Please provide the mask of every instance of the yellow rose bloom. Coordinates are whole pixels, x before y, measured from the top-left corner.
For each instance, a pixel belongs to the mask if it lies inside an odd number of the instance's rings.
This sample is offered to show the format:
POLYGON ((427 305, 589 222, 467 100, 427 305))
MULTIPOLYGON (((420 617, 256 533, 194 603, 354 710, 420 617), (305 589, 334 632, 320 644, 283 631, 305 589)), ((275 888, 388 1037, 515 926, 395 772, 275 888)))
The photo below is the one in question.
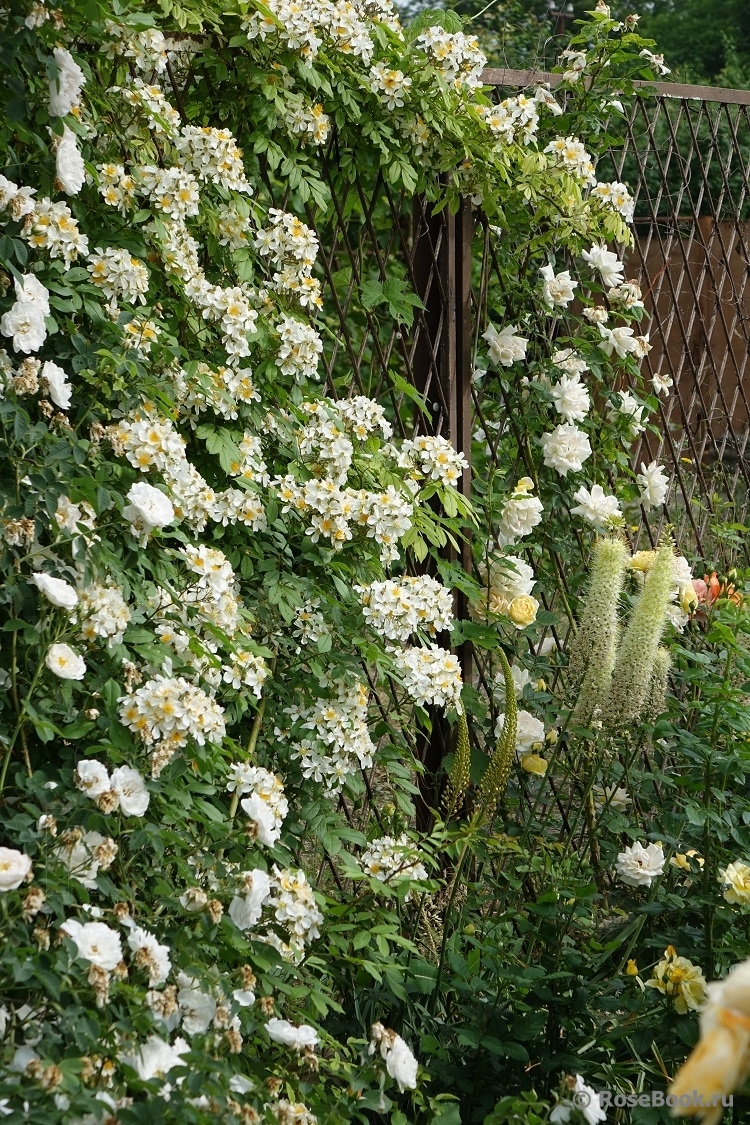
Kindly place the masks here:
POLYGON ((528 772, 536 775, 543 776, 546 772, 547 766, 547 762, 537 754, 531 753, 524 755, 520 760, 521 768, 528 772))
POLYGON ((535 598, 529 595, 522 595, 513 599, 510 603, 507 610, 508 616, 515 626, 520 629, 524 628, 531 624, 535 621, 539 603, 535 598))
POLYGON ((724 897, 727 902, 739 905, 750 904, 750 866, 741 862, 735 862, 728 865, 726 869, 719 871, 720 878, 725 885, 724 897))
POLYGON ((631 569, 639 571, 646 572, 650 570, 654 564, 657 552, 653 551, 642 550, 635 553, 632 557, 629 564, 631 569))
POLYGON ((698 605, 698 596, 691 582, 682 589, 680 597, 680 607, 684 612, 689 613, 698 605))
POLYGON ((647 987, 655 988, 673 1001, 675 1010, 680 1014, 685 1014, 690 1010, 697 1010, 704 1005, 707 995, 705 978, 700 968, 685 958, 678 956, 674 947, 670 944, 665 951, 664 959, 656 965, 652 979, 647 982, 647 987))
POLYGON ((629 959, 627 963, 625 971, 627 975, 633 977, 637 976, 639 971, 637 964, 634 959, 629 959))

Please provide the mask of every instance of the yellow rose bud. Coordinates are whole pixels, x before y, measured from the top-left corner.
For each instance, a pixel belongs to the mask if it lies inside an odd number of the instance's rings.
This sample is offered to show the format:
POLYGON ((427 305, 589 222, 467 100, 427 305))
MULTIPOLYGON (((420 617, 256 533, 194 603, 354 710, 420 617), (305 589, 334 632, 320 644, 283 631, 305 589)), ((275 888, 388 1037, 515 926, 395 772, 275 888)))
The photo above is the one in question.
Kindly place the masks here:
POLYGON ((520 761, 521 768, 528 772, 537 775, 543 776, 546 772, 547 766, 547 762, 542 758, 536 754, 531 753, 523 756, 520 761))
POLYGON ((539 603, 536 599, 529 595, 523 595, 513 599, 508 606, 508 616, 517 629, 521 629, 526 627, 535 621, 539 603))
POLYGON ((536 682, 535 686, 536 690, 544 693, 547 689, 546 681, 543 678, 539 678, 536 682))
POLYGON ((636 963, 633 959, 629 959, 626 967, 625 971, 627 975, 633 977, 638 975, 638 967, 636 963))
POLYGON ((534 490, 534 482, 530 477, 526 476, 521 478, 520 478, 515 487, 514 493, 524 495, 534 490))
POLYGON ((546 741, 549 746, 553 746, 558 742, 559 734, 556 728, 551 728, 547 733, 546 737, 546 741))
POLYGON ((681 592, 680 601, 680 606, 684 612, 689 613, 693 610, 698 603, 698 597, 692 583, 686 584, 681 592))
POLYGON ((650 570, 654 564, 656 556, 656 551, 651 551, 642 550, 637 552, 631 557, 630 564, 631 569, 638 571, 646 572, 650 570))

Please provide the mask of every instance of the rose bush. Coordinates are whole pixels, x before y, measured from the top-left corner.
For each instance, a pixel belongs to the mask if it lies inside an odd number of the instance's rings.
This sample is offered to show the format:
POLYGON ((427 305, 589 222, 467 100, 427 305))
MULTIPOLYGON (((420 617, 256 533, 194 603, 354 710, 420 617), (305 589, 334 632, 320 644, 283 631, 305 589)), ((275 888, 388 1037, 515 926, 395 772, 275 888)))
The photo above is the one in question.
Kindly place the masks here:
MULTIPOLYGON (((639 636, 649 640, 648 687, 630 721, 650 735, 667 680, 662 635, 690 662, 677 628, 721 639, 728 598, 693 595, 690 568, 668 541, 652 559, 631 560, 619 534, 636 505, 661 505, 668 481, 659 464, 632 465, 628 451, 657 404, 640 380, 643 305, 616 249, 628 244, 632 202, 625 186, 596 181, 596 150, 610 143, 602 124, 607 98, 650 70, 632 19, 619 26, 601 2, 565 58, 564 95, 543 89, 494 104, 481 89, 481 47, 448 13, 424 13, 405 28, 388 1, 223 6, 14 4, 1 15, 7 84, 1 137, 2 379, 2 841, 0 850, 2 1111, 26 1121, 276 1121, 283 1125, 371 1118, 478 1119, 489 1111, 547 1027, 541 1074, 550 1086, 595 1017, 562 1018, 568 998, 592 975, 612 913, 667 874, 667 852, 642 814, 627 823, 642 746, 618 727, 599 736, 609 688, 621 702, 639 636), (386 228, 383 186, 451 208, 469 195, 502 269, 490 289, 475 378, 487 408, 472 450, 478 471, 471 505, 457 488, 468 462, 447 440, 414 427, 426 406, 413 387, 400 409, 376 386, 353 389, 347 354, 335 348, 340 285, 354 329, 376 304, 407 329, 421 301, 400 275, 387 292, 379 267, 362 251, 363 274, 342 271, 325 287, 323 231, 363 218, 353 192, 339 216, 335 191, 356 181, 372 193, 375 244, 386 228), (576 649, 592 705, 584 718, 563 691, 547 691, 555 656, 541 635, 560 621, 548 608, 560 548, 579 555, 570 580, 580 592, 585 570, 578 544, 591 527, 613 548, 602 596, 589 594, 578 636, 592 638, 631 601, 630 623, 620 646, 609 630, 612 683, 591 679, 591 651, 576 649), (456 752, 446 758, 451 817, 426 809, 419 740, 456 724, 456 752), (487 655, 486 676, 464 685, 460 659, 439 642, 449 633, 487 655), (475 574, 462 573, 440 550, 466 534, 478 528, 475 574), (586 830, 548 796, 574 784, 586 830), (492 440, 508 471, 483 473, 492 440), (472 607, 466 621, 454 620, 454 586, 472 607), (541 983, 560 958, 560 991, 541 983), (481 1065, 491 1080, 479 1091, 471 1075, 481 1065), (571 935, 590 943, 580 962, 571 935)), ((640 936, 664 949, 675 937, 646 931, 647 910, 621 929, 615 948, 640 936)), ((595 1001, 605 1008, 622 984, 612 965, 595 1001)), ((652 991, 675 997, 672 955, 652 991)), ((747 892, 735 865, 728 905, 747 892)), ((622 1058, 602 1029, 597 1050, 622 1058)), ((738 861, 722 842, 711 863, 738 861)))

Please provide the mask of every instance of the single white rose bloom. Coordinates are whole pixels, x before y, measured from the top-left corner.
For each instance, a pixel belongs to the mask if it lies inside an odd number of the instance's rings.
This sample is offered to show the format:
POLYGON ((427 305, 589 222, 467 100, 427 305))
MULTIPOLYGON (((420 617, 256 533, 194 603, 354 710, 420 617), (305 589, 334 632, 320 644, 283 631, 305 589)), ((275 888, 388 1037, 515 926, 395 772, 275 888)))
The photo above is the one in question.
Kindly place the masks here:
POLYGON ((32 860, 26 855, 18 850, 0 847, 0 893, 17 889, 27 878, 32 870, 32 860))
POLYGON ((584 420, 588 413, 591 405, 588 390, 581 382, 578 373, 571 376, 564 375, 550 390, 554 406, 558 413, 563 416, 565 422, 570 423, 584 420))
POLYGON ((49 292, 34 274, 28 274, 19 279, 14 279, 14 285, 16 298, 19 303, 35 305, 45 317, 50 315, 49 292))
POLYGON ((31 302, 23 302, 17 301, 0 319, 0 331, 4 336, 12 338, 13 349, 17 352, 29 353, 38 351, 46 339, 46 333, 45 314, 39 305, 31 302))
POLYGON ((45 659, 45 663, 48 669, 61 679, 74 680, 82 680, 87 670, 84 659, 79 655, 68 645, 64 643, 58 643, 50 646, 45 659))
POLYGON ((624 280, 624 266, 615 253, 608 251, 604 245, 593 245, 589 251, 583 251, 582 257, 593 268, 599 271, 603 283, 606 288, 610 288, 621 285, 624 280))
POLYGON ((94 799, 109 791, 111 787, 109 774, 105 766, 100 761, 84 759, 78 762, 75 772, 75 783, 77 788, 94 799))
POLYGON ((300 1051, 308 1047, 314 1047, 319 1041, 318 1033, 312 1026, 304 1024, 296 1026, 284 1019, 272 1018, 265 1025, 267 1033, 273 1041, 300 1051))
POLYGON ((641 504, 647 509, 661 506, 665 501, 669 487, 669 481, 663 469, 656 461, 652 461, 648 466, 641 464, 641 473, 637 475, 637 481, 640 491, 641 504))
POLYGON ((155 936, 141 927, 135 926, 131 931, 127 939, 129 947, 136 955, 135 960, 137 964, 147 967, 149 974, 149 987, 154 987, 165 982, 171 969, 170 951, 168 946, 159 943, 155 936))
POLYGON ((633 329, 627 326, 621 326, 614 329, 606 328, 603 324, 599 324, 599 331, 602 338, 598 347, 610 358, 614 352, 618 357, 623 358, 627 355, 635 352, 638 346, 634 334, 633 329))
POLYGON ((482 337, 488 344, 488 352, 491 360, 505 367, 510 367, 513 363, 525 359, 528 340, 518 335, 515 326, 507 326, 499 332, 494 326, 489 325, 482 337))
POLYGON ((63 48, 55 48, 53 55, 54 61, 58 69, 58 76, 49 82, 49 116, 67 116, 79 103, 81 89, 86 81, 83 72, 68 51, 63 48))
POLYGON ((622 881, 628 885, 638 887, 649 887, 655 878, 662 874, 665 861, 663 849, 659 844, 651 843, 645 848, 638 841, 617 855, 616 871, 622 881))
POLYGON ((621 517, 621 513, 617 497, 612 495, 606 495, 600 485, 593 485, 590 491, 583 487, 579 488, 573 495, 573 499, 577 501, 577 506, 571 509, 571 514, 579 515, 594 527, 601 528, 611 519, 621 517))
POLYGON ((127 816, 143 817, 149 805, 150 795, 143 778, 137 770, 128 766, 119 766, 112 772, 111 787, 118 795, 122 812, 127 816))
POLYGON ((189 1043, 179 1036, 172 1045, 153 1034, 138 1050, 133 1056, 123 1056, 123 1060, 134 1068, 141 1080, 148 1081, 154 1078, 164 1078, 174 1066, 183 1065, 182 1056, 190 1050, 189 1043))
POLYGON ((133 532, 139 536, 142 546, 152 531, 163 528, 173 522, 175 518, 174 508, 169 498, 158 489, 144 482, 137 482, 130 489, 125 498, 131 502, 123 509, 123 516, 131 522, 133 532))
POLYGON ((36 572, 30 576, 30 582, 34 583, 52 605, 70 611, 74 610, 78 603, 78 595, 74 587, 62 579, 58 579, 41 572, 36 572))
POLYGON ((241 807, 248 817, 256 825, 257 838, 259 842, 267 846, 274 846, 281 834, 281 825, 277 823, 277 818, 272 808, 259 794, 255 793, 241 802, 241 807))
POLYGON ((261 916, 263 905, 270 895, 271 889, 270 879, 267 873, 258 868, 250 872, 245 872, 241 875, 245 884, 245 892, 235 896, 228 911, 230 917, 240 930, 246 930, 257 924, 261 916))
POLYGON ((542 436, 541 443, 544 456, 544 464, 555 469, 562 476, 567 476, 567 472, 579 472, 584 462, 591 454, 591 447, 587 434, 573 425, 565 423, 558 426, 553 431, 542 436))
POLYGON ((385 1061, 388 1074, 395 1079, 401 1092, 407 1089, 415 1089, 417 1084, 417 1059, 401 1036, 396 1035, 392 1046, 387 1053, 385 1061))
POLYGON ((43 365, 41 371, 41 379, 46 383, 49 396, 53 402, 63 411, 67 411, 71 404, 72 388, 63 369, 52 361, 46 361, 43 365))
POLYGON ((555 275, 553 265, 545 265, 540 271, 543 281, 543 296, 545 303, 553 307, 566 307, 574 298, 578 282, 573 280, 567 270, 555 275))
POLYGON ((57 141, 56 158, 56 174, 65 193, 69 195, 75 195, 79 193, 85 181, 86 173, 84 162, 78 147, 75 134, 65 125, 62 137, 57 141))
POLYGON ((83 924, 69 918, 59 928, 70 937, 76 944, 79 956, 107 972, 111 972, 124 958, 120 939, 118 933, 102 922, 91 922, 83 924))
POLYGON ((184 973, 180 973, 178 977, 179 990, 177 994, 177 1000, 182 1018, 182 1027, 186 1034, 191 1036, 206 1033, 215 1015, 217 1004, 214 998, 200 989, 198 981, 184 973))
MULTIPOLYGON (((518 756, 521 757, 534 751, 544 745, 545 739, 545 729, 543 723, 526 710, 519 710, 517 717, 517 728, 515 749, 518 756)), ((505 716, 502 712, 498 717, 495 728, 495 735, 499 738, 502 732, 505 716)))

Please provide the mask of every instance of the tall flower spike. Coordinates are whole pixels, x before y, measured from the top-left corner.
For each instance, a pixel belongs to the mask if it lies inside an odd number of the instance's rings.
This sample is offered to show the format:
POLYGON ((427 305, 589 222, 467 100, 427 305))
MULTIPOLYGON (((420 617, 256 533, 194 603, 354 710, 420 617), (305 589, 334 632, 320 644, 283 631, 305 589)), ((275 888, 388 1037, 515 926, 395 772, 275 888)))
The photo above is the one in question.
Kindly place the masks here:
POLYGON ((470 783, 470 746, 468 726, 464 705, 459 705, 458 714, 457 746, 451 771, 443 800, 443 805, 447 819, 458 809, 470 783))
POLYGON ((601 706, 608 692, 616 659, 620 629, 618 617, 619 604, 629 553, 620 537, 600 538, 594 546, 589 587, 578 630, 571 646, 568 669, 571 684, 578 689, 574 713, 574 720, 585 725, 590 721, 597 707, 601 706))
POLYGON ((643 589, 635 602, 630 621, 619 648, 608 699, 603 711, 603 718, 612 729, 635 721, 641 717, 648 700, 659 645, 666 623, 666 615, 673 588, 673 565, 674 547, 671 536, 666 536, 659 548, 652 568, 647 575, 643 589))
POLYGON ((518 713, 514 683, 510 666, 503 651, 498 648, 498 654, 503 672, 505 688, 505 714, 503 727, 493 755, 479 785, 477 793, 477 806, 481 819, 486 819, 492 812, 498 799, 506 787, 515 751, 518 713))
POLYGON ((660 645, 656 652, 647 699, 643 712, 644 718, 655 719, 666 710, 666 704, 669 676, 672 665, 672 659, 669 650, 660 645))

